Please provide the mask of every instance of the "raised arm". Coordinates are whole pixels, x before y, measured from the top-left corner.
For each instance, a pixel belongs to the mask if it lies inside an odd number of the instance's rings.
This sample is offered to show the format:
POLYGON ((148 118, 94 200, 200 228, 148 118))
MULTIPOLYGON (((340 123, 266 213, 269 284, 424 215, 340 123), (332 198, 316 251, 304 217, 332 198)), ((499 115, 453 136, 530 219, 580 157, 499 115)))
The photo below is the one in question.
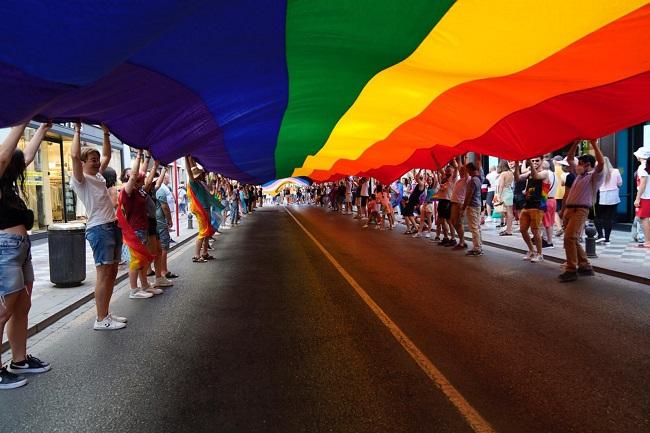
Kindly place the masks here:
POLYGON ((140 167, 140 173, 145 174, 146 174, 147 171, 149 167, 149 164, 151 160, 151 155, 148 151, 144 151, 144 157, 142 163, 140 167))
POLYGON ((37 130, 35 134, 30 141, 26 146, 24 150, 25 164, 27 167, 33 161, 45 135, 47 131, 51 128, 52 124, 50 122, 46 123, 42 123, 37 130))
POLYGON ((577 149, 577 147, 580 142, 580 140, 575 140, 571 145, 568 151, 567 156, 568 168, 569 172, 575 174, 575 166, 576 168, 575 156, 577 149))
POLYGON ((129 196, 134 191, 136 182, 140 172, 140 168, 143 151, 139 149, 134 160, 132 164, 131 171, 129 178, 127 182, 124 186, 124 189, 129 196))
POLYGON ((103 139, 102 154, 101 158, 100 163, 99 173, 102 174, 108 166, 110 162, 111 158, 111 154, 110 133, 108 128, 106 124, 101 124, 103 132, 103 139))
MULTIPOLYGON (((155 185, 155 190, 157 191, 162 185, 163 184, 167 169, 167 166, 163 166, 159 176, 155 185)), ((156 167, 158 167, 160 162, 156 161, 155 163, 156 167)))
POLYGON ((145 181, 143 187, 145 191, 149 192, 151 190, 152 182, 153 184, 153 179, 156 173, 157 169, 159 165, 158 161, 154 161, 154 162, 153 166, 149 172, 146 176, 145 181))
POLYGON ((12 128, 7 136, 0 146, 0 176, 3 175, 7 167, 10 163, 18 143, 28 123, 26 123, 19 125, 12 128))
POLYGON ((602 152, 599 146, 599 141, 600 140, 596 139, 595 140, 591 140, 591 143, 595 153, 595 156, 597 164, 595 168, 596 173, 600 173, 603 171, 604 167, 604 157, 602 152))
POLYGON ((74 178, 79 182, 83 182, 84 178, 83 172, 83 168, 81 159, 81 155, 80 132, 81 126, 80 122, 75 122, 75 130, 71 146, 71 154, 73 173, 74 178))
POLYGON ((186 164, 185 164, 188 177, 191 181, 194 181, 195 179, 192 172, 193 165, 193 161, 191 157, 192 156, 186 155, 185 160, 186 164))

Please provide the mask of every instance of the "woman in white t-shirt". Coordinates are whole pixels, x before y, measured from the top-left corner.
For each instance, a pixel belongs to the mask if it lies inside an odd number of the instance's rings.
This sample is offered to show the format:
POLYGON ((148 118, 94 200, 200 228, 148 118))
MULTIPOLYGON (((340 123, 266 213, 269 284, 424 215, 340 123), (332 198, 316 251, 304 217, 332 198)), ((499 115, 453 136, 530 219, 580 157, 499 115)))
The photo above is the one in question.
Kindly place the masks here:
POLYGON ((108 166, 111 156, 110 138, 108 128, 103 124, 104 136, 103 146, 101 155, 96 149, 88 147, 81 148, 80 141, 80 124, 76 122, 71 151, 73 174, 70 183, 71 188, 84 204, 87 213, 86 238, 91 246, 97 273, 95 288, 95 294, 97 317, 94 326, 94 330, 113 330, 125 328, 127 319, 110 313, 109 308, 119 264, 121 259, 122 241, 122 233, 117 223, 115 209, 102 174, 108 166))
POLYGON ((599 243, 603 242, 606 244, 610 244, 610 234, 612 230, 614 220, 617 206, 620 202, 619 189, 623 182, 619 169, 613 167, 608 157, 604 157, 605 165, 604 170, 605 178, 599 190, 598 202, 596 206, 595 224, 598 234, 596 242, 599 243))

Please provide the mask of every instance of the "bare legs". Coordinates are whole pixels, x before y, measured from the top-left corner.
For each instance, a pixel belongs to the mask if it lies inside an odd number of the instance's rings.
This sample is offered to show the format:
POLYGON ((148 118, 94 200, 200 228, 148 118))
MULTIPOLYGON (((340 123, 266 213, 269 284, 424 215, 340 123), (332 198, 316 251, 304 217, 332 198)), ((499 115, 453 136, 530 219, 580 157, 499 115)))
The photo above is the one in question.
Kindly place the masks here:
MULTIPOLYGON (((113 293, 113 289, 118 270, 118 264, 110 264, 108 265, 104 265, 96 266, 96 274, 95 295, 97 315, 97 320, 100 321, 104 319, 108 314, 110 301, 113 293)), ((132 288, 137 287, 137 280, 134 287, 132 283, 132 288)), ((129 273, 130 277, 132 272, 130 269, 129 273)))

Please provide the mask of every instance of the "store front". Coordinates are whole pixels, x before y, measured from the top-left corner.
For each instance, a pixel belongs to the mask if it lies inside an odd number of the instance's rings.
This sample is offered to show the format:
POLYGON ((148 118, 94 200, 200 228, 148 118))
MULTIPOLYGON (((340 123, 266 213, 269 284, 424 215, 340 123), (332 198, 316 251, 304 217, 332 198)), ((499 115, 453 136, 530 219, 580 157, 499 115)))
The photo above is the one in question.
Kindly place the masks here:
MULTIPOLYGON (((27 167, 25 183, 25 200, 28 207, 34 211, 35 217, 33 232, 45 231, 48 225, 55 223, 74 221, 84 216, 85 212, 83 206, 69 186, 72 170, 71 148, 73 129, 56 124, 47 134, 33 162, 27 167)), ((86 132, 82 133, 82 145, 94 147, 101 151, 101 130, 95 132, 96 128, 84 125, 86 132)), ((123 145, 113 138, 112 143, 112 156, 110 165, 119 173, 122 167, 121 149, 123 145)), ((30 125, 26 130, 18 145, 22 150, 36 132, 37 125, 30 125)))

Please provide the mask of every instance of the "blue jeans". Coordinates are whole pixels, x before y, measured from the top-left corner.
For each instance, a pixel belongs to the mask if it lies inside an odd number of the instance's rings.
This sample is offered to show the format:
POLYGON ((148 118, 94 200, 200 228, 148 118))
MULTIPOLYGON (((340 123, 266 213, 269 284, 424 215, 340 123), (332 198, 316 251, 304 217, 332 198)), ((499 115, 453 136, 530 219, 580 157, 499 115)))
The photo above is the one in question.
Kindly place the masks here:
POLYGON ((0 303, 3 303, 4 297, 24 289, 26 284, 34 281, 34 275, 31 258, 31 242, 28 236, 5 233, 0 233, 0 303))
POLYGON ((235 201, 230 202, 231 206, 230 215, 231 225, 234 225, 237 220, 238 206, 237 202, 235 201))
POLYGON ((121 261, 122 243, 122 233, 116 222, 108 223, 94 226, 86 230, 86 238, 92 248, 95 266, 117 264, 121 261))

